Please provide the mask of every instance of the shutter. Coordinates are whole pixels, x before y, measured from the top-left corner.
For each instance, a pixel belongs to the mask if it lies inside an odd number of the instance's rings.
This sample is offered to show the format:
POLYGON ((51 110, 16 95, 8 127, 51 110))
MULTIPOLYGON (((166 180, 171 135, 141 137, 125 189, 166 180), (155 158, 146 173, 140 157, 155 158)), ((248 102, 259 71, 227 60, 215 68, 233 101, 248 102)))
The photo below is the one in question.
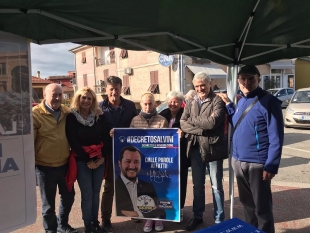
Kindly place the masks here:
POLYGON ((83 74, 83 77, 84 87, 88 86, 87 74, 83 74))

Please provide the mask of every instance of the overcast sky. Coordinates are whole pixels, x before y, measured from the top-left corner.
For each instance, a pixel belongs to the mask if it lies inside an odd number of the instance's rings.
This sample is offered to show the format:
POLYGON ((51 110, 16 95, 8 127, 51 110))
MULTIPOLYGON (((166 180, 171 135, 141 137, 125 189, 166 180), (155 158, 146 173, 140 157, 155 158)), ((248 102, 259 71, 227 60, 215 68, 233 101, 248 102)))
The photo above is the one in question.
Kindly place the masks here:
POLYGON ((68 43, 57 44, 43 45, 39 45, 31 43, 31 61, 32 75, 35 76, 37 75, 37 71, 40 71, 41 78, 45 78, 49 76, 58 75, 66 75, 70 71, 75 71, 74 62, 74 54, 68 51, 73 48, 79 46, 78 44, 68 43))

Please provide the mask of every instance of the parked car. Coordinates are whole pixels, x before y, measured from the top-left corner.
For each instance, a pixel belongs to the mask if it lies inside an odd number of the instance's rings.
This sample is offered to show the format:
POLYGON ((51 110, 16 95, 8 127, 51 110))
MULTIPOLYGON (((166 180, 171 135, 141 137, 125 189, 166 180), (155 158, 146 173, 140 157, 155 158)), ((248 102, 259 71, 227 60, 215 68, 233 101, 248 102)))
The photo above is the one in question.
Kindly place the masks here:
POLYGON ((164 110, 168 108, 168 103, 169 102, 165 101, 164 102, 160 104, 160 105, 156 107, 157 112, 159 113, 164 110))
POLYGON ((295 127, 310 128, 310 88, 303 88, 298 90, 297 90, 291 99, 287 108, 286 109, 285 119, 284 121, 285 127, 295 127))
POLYGON ((292 97, 294 93, 295 92, 293 88, 273 88, 275 89, 271 89, 267 90, 269 93, 275 96, 280 100, 282 101, 282 107, 287 107, 289 103, 289 102, 292 97))

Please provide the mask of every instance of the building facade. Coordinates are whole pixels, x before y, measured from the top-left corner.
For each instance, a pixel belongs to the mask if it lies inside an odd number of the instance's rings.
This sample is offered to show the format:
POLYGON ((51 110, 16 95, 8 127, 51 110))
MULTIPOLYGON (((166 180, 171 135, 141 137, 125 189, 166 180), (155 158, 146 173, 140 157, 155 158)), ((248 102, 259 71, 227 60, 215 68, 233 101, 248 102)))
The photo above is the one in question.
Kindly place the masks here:
MULTIPOLYGON (((123 82, 122 95, 125 98, 131 100, 136 103, 137 108, 140 108, 139 104, 141 95, 147 92, 153 93, 157 102, 161 102, 165 101, 167 93, 172 90, 181 91, 184 93, 194 88, 192 84, 192 79, 197 72, 203 71, 209 74, 212 80, 212 87, 216 86, 223 90, 227 89, 226 88, 227 66, 214 63, 209 60, 189 57, 184 55, 173 55, 171 65, 167 66, 162 65, 159 58, 161 54, 151 51, 134 51, 111 47, 100 47, 83 45, 70 50, 75 56, 76 80, 76 90, 87 85, 96 91, 98 101, 102 101, 106 96, 106 78, 113 75, 121 78, 123 82)), ((282 60, 257 66, 262 76, 262 82, 259 84, 265 89, 280 87, 295 87, 295 66, 292 60, 282 60)))

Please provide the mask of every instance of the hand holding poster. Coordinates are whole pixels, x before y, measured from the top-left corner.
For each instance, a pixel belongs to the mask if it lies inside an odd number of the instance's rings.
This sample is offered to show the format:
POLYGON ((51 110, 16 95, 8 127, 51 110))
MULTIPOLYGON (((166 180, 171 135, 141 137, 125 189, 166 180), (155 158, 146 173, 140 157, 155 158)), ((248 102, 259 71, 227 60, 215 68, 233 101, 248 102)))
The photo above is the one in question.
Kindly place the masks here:
POLYGON ((159 219, 173 221, 180 221, 180 211, 179 168, 179 137, 177 133, 177 129, 115 129, 113 142, 115 189, 115 195, 116 215, 139 218, 159 219))

